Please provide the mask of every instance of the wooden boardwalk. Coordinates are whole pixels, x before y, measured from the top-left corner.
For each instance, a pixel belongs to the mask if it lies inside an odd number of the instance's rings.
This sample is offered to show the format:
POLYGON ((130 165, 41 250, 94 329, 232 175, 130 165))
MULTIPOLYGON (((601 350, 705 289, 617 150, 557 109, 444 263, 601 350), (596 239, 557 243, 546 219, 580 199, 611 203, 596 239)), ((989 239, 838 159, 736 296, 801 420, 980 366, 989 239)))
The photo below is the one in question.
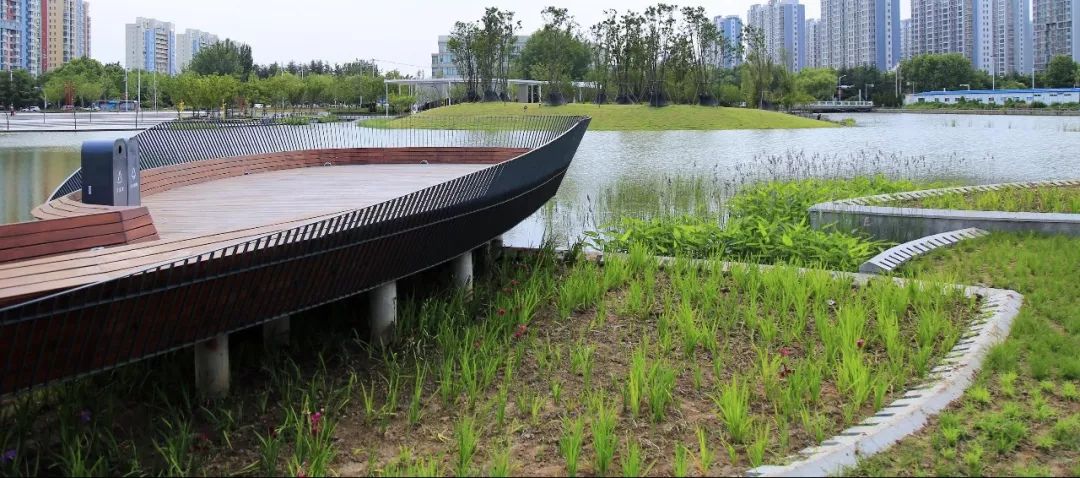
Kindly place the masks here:
POLYGON ((160 240, 95 250, 75 252, 16 262, 0 264, 0 301, 74 287, 124 276, 160 264, 213 251, 260 236, 315 222, 347 211, 372 205, 457 178, 489 166, 484 164, 372 164, 289 169, 228 178, 180 187, 145 197, 143 203, 153 217, 160 240))

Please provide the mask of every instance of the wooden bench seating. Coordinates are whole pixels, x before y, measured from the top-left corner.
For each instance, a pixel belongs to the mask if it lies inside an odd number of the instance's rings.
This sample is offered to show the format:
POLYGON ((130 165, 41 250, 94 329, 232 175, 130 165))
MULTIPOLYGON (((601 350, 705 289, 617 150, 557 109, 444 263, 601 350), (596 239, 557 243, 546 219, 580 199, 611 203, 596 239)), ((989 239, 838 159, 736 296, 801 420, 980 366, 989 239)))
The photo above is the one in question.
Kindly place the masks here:
POLYGON ((61 216, 46 220, 0 225, 0 263, 94 248, 154 240, 158 237, 148 210, 144 207, 110 208, 113 210, 103 210, 98 207, 81 212, 71 211, 71 215, 61 216))

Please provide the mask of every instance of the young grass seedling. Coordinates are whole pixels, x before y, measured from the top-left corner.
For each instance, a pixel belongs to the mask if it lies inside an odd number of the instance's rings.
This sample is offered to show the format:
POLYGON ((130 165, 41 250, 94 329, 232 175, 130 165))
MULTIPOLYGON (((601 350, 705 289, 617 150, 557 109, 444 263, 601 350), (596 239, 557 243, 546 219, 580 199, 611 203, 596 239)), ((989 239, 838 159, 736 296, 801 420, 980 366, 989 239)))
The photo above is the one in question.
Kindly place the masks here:
POLYGON ((755 468, 763 464, 765 453, 769 444, 770 426, 766 421, 755 433, 753 442, 747 446, 747 456, 751 466, 755 468))
POLYGON ((685 446, 678 442, 676 445, 675 455, 673 465, 673 476, 678 477, 684 477, 688 476, 689 468, 689 452, 685 446))
POLYGON ((701 427, 697 427, 696 432, 699 448, 698 463, 699 471, 702 476, 709 476, 713 461, 715 457, 715 452, 709 449, 708 444, 708 435, 706 430, 701 427))
POLYGON ((593 447, 595 453, 594 468, 597 475, 606 476, 613 459, 618 440, 615 435, 616 419, 615 410, 609 405, 602 394, 594 395, 592 405, 594 416, 590 425, 593 447))
POLYGON ((635 441, 627 438, 627 445, 622 456, 621 465, 624 477, 638 477, 645 476, 649 471, 652 466, 646 466, 645 459, 639 444, 635 441))
POLYGON ((739 378, 735 376, 728 385, 724 387, 718 395, 714 395, 713 399, 719 410, 721 419, 733 442, 739 444, 745 444, 751 432, 752 422, 749 411, 749 403, 750 393, 748 384, 740 382, 739 378))
POLYGON ((568 476, 572 477, 576 476, 584 438, 584 420, 580 417, 572 420, 566 419, 563 420, 563 433, 559 442, 559 450, 565 461, 568 476))
POLYGON ((457 459, 455 473, 459 476, 466 476, 470 474, 473 458, 477 448, 478 442, 478 437, 475 420, 472 416, 467 415, 463 415, 455 428, 455 437, 457 445, 457 459))

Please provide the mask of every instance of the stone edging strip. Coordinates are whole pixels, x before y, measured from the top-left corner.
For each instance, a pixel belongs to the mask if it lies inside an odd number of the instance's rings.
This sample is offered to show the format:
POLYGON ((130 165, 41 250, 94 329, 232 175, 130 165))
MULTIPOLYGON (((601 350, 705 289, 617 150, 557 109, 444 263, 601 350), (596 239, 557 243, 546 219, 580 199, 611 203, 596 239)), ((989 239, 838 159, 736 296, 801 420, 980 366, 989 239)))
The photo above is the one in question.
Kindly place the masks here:
POLYGON ((889 273, 908 261, 939 248, 953 245, 963 240, 986 236, 989 232, 976 228, 968 228, 929 236, 895 246, 879 254, 861 265, 859 270, 861 273, 876 274, 889 273))
POLYGON ((812 206, 809 210, 812 226, 818 229, 830 224, 836 224, 842 229, 860 229, 877 239, 904 242, 935 234, 973 227, 990 231, 1029 231, 1080 235, 1080 214, 957 210, 888 206, 880 205, 887 202, 918 199, 950 193, 967 193, 1008 189, 1023 189, 1039 187, 1065 187, 1080 186, 1080 180, 1055 180, 1031 182, 1012 183, 946 188, 878 195, 823 203, 812 206))

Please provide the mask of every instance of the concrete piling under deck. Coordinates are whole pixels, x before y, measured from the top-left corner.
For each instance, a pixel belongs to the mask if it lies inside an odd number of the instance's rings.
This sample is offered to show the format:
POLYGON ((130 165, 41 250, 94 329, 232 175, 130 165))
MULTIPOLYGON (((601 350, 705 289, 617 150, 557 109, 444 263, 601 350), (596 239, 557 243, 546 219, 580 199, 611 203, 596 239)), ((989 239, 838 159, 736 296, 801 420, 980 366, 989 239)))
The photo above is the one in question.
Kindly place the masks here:
POLYGON ((387 344, 393 340, 396 323, 396 309, 397 295, 396 282, 389 282, 372 290, 370 294, 370 318, 372 343, 387 344))
POLYGON ((208 396, 220 398, 225 396, 229 393, 230 381, 229 347, 227 334, 219 334, 213 338, 195 345, 194 349, 196 386, 199 391, 208 396))
POLYGON ((467 294, 472 292, 473 284, 473 254, 471 250, 460 255, 452 260, 452 264, 453 280, 454 286, 465 290, 467 294))
POLYGON ((291 328, 290 317, 288 316, 264 323, 262 327, 264 345, 266 349, 270 350, 287 347, 290 342, 290 332, 291 328))

